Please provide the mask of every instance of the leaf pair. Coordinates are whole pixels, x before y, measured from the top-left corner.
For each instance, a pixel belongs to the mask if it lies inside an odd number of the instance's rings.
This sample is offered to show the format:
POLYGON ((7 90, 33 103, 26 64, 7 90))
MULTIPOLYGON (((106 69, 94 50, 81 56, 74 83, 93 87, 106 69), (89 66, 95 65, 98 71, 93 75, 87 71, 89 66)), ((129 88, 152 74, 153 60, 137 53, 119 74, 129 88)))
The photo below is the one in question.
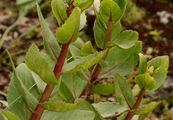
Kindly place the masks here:
POLYGON ((168 68, 169 60, 167 56, 162 56, 154 58, 148 62, 147 61, 145 57, 141 54, 140 55, 139 70, 141 74, 136 77, 136 82, 141 88, 145 86, 148 90, 154 90, 160 87, 163 83, 166 77, 167 72, 168 68))

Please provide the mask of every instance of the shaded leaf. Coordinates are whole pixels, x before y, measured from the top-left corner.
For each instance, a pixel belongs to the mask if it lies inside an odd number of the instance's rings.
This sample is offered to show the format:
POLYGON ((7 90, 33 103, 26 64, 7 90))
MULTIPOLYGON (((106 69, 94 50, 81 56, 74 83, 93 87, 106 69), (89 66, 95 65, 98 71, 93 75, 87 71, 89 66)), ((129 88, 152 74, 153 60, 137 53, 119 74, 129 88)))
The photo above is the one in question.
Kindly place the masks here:
POLYGON ((76 73, 62 74, 62 80, 66 85, 73 95, 74 98, 78 98, 83 90, 87 83, 87 80, 82 73, 84 71, 76 73))
POLYGON ((93 53, 94 51, 94 49, 90 41, 88 41, 85 43, 84 44, 81 49, 80 53, 83 55, 88 55, 93 53))
POLYGON ((123 77, 117 74, 116 73, 115 78, 118 83, 120 89, 124 97, 126 102, 127 102, 128 106, 131 107, 134 105, 135 99, 132 93, 132 91, 130 87, 130 85, 127 80, 123 77))
POLYGON ((72 92, 71 90, 70 92, 70 90, 64 82, 64 81, 61 80, 60 85, 58 91, 59 95, 67 102, 74 102, 74 98, 72 92))

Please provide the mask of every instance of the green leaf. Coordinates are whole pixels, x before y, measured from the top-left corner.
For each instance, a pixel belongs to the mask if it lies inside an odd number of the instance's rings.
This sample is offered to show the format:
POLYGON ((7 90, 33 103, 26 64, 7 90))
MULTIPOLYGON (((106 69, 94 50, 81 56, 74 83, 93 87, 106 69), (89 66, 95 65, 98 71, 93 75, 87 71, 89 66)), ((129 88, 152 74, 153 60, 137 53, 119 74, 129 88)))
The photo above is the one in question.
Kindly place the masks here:
MULTIPOLYGON (((124 13, 126 8, 127 2, 127 0, 113 0, 118 3, 118 4, 121 9, 122 13, 123 13, 124 13)), ((123 15, 124 14, 122 14, 122 15, 123 15)))
POLYGON ((92 92, 97 94, 106 95, 114 94, 115 89, 114 88, 114 84, 95 84, 97 85, 93 85, 92 88, 92 92))
POLYGON ((61 80, 58 92, 61 97, 67 102, 74 102, 74 98, 72 93, 65 83, 63 83, 65 82, 61 80))
POLYGON ((47 111, 43 113, 41 120, 82 120, 80 119, 85 120, 94 120, 95 115, 94 112, 86 110, 70 110, 72 111, 62 112, 55 112, 47 111))
POLYGON ((42 31, 42 34, 44 42, 44 47, 46 52, 54 61, 56 60, 56 56, 54 54, 56 53, 57 55, 60 51, 60 47, 56 39, 56 38, 48 26, 48 25, 44 19, 40 9, 38 5, 37 6, 37 10, 40 23, 42 31))
POLYGON ((82 10, 84 10, 90 7, 92 4, 94 0, 74 0, 74 6, 78 7, 82 10))
POLYGON ((139 73, 142 74, 146 72, 147 68, 147 61, 144 55, 140 53, 139 56, 140 60, 139 58, 139 73))
POLYGON ((96 19, 94 23, 94 29, 93 27, 94 31, 94 36, 96 44, 99 48, 103 48, 105 41, 106 31, 107 27, 103 20, 99 14, 97 14, 96 17, 96 19))
POLYGON ((120 47, 120 48, 127 49, 132 47, 133 46, 134 46, 138 39, 138 33, 134 31, 130 30, 126 30, 117 35, 115 39, 113 39, 113 43, 120 47))
POLYGON ((75 60, 71 62, 66 64, 67 65, 64 65, 63 69, 63 73, 70 73, 68 72, 72 73, 77 72, 83 69, 87 69, 94 65, 95 64, 97 64, 105 55, 107 51, 102 51, 100 52, 86 56, 82 57, 79 59, 75 59, 75 60))
POLYGON ((29 68, 40 76, 43 81, 49 84, 57 84, 57 81, 52 69, 47 61, 48 60, 45 60, 39 52, 39 50, 35 44, 33 44, 29 49, 27 53, 25 58, 25 62, 29 68))
POLYGON ((154 79, 149 73, 144 73, 146 74, 141 74, 137 76, 136 75, 135 81, 139 86, 141 88, 145 87, 146 89, 150 90, 154 89, 156 85, 156 81, 154 79))
POLYGON ((119 33, 121 29, 121 25, 119 21, 117 20, 116 20, 118 16, 121 12, 121 10, 119 14, 119 11, 120 9, 116 3, 117 2, 115 2, 111 0, 104 0, 101 4, 100 11, 98 14, 96 11, 96 19, 94 25, 94 35, 96 43, 99 48, 103 48, 104 45, 106 41, 106 33, 108 28, 107 28, 109 23, 112 22, 113 22, 112 25, 112 30, 110 30, 111 33, 113 38, 119 33), (114 20, 110 21, 107 20, 111 17, 114 20), (111 7, 106 7, 108 6, 113 6, 111 7), (107 19, 106 21, 103 19, 107 19))
POLYGON ((103 120, 102 116, 98 113, 96 109, 87 101, 82 99, 78 99, 76 102, 77 104, 77 108, 75 109, 86 110, 91 111, 95 113, 95 117, 94 120, 103 120))
POLYGON ((69 17, 66 21, 61 27, 57 29, 56 34, 58 41, 59 42, 63 44, 70 42, 74 42, 77 38, 80 24, 80 16, 81 12, 80 8, 77 7, 75 8, 74 9, 69 17))
POLYGON ((94 103, 93 105, 97 111, 101 114, 103 118, 111 117, 117 115, 121 114, 122 113, 126 110, 129 109, 124 106, 118 103, 105 102, 101 102, 99 103, 94 103))
POLYGON ((66 85, 71 92, 74 98, 78 98, 85 87, 87 83, 87 80, 82 73, 84 71, 76 73, 62 74, 62 80, 66 85))
POLYGON ((116 72, 117 73, 123 76, 126 75, 133 70, 136 65, 137 65, 139 57, 138 56, 138 55, 141 51, 141 42, 137 42, 134 46, 128 49, 124 49, 120 48, 117 46, 112 47, 109 51, 105 62, 108 64, 104 67, 102 67, 102 71, 104 74, 104 71, 110 71, 108 70, 113 69, 107 74, 114 76, 116 72))
POLYGON ((51 0, 51 6, 53 14, 55 17, 57 21, 60 25, 64 23, 67 18, 66 10, 64 0, 51 0))
POLYGON ((60 101, 50 101, 46 102, 40 104, 46 109, 52 111, 63 112, 68 111, 74 109, 75 109, 77 104, 68 103, 60 101))
POLYGON ((100 8, 100 12, 99 12, 105 22, 106 23, 107 23, 110 17, 111 16, 114 23, 116 23, 118 20, 119 22, 119 20, 121 16, 122 12, 120 8, 117 3, 112 0, 103 0, 101 3, 100 8))
POLYGON ((80 53, 83 55, 88 55, 93 53, 94 51, 94 49, 92 45, 91 41, 87 41, 86 44, 85 42, 81 49, 80 53))
POLYGON ((1 111, 5 116, 5 118, 6 116, 8 120, 20 120, 20 118, 13 113, 7 110, 3 110, 1 111))
POLYGON ((130 85, 127 80, 128 79, 126 79, 123 77, 117 74, 116 73, 115 78, 116 80, 122 93, 124 97, 126 102, 130 108, 134 105, 135 99, 132 93, 132 91, 130 85))
POLYGON ((154 58, 148 62, 148 68, 152 67, 152 66, 154 67, 154 71, 153 71, 152 75, 156 81, 156 84, 155 89, 159 88, 163 83, 166 77, 168 70, 169 63, 169 59, 168 56, 161 56, 154 58))
POLYGON ((32 100, 30 99, 34 96, 37 100, 40 96, 40 95, 37 88, 36 90, 36 84, 34 80, 33 81, 32 73, 25 64, 21 63, 15 70, 15 76, 14 73, 9 84, 8 91, 7 102, 8 100, 9 106, 9 110, 16 114, 17 115, 22 119, 20 120, 25 120, 25 114, 27 111, 29 116, 31 112, 30 109, 34 109, 32 108, 35 107, 35 102, 32 100), (29 97, 32 96, 31 98, 29 97), (17 74, 17 78, 16 76, 17 74), (23 77, 24 76, 26 77, 23 77), (31 95, 28 95, 29 94, 31 95))
POLYGON ((144 106, 134 110, 133 112, 136 114, 141 115, 142 114, 146 114, 150 112, 156 108, 161 102, 151 102, 151 103, 144 105, 144 106))

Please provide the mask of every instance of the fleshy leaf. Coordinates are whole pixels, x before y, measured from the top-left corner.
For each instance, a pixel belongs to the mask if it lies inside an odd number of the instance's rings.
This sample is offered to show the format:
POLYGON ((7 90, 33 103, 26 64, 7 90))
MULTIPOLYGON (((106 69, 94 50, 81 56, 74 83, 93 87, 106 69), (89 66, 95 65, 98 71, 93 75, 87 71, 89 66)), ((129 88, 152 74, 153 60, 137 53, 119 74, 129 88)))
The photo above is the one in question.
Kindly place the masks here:
POLYGON ((169 60, 168 56, 161 56, 154 58, 148 62, 148 68, 152 67, 152 66, 154 67, 154 71, 153 71, 152 75, 156 81, 156 85, 155 89, 156 89, 161 86, 166 78, 167 72, 168 72, 169 60))
POLYGON ((113 43, 120 47, 120 48, 127 49, 132 47, 133 46, 134 46, 138 39, 138 33, 134 31, 130 30, 126 30, 117 35, 115 39, 114 38, 113 43))
POLYGON ((150 112, 156 108, 161 102, 151 102, 151 103, 144 105, 144 106, 134 110, 133 112, 136 114, 142 115, 140 114, 146 114, 150 112))
POLYGON ((74 6, 78 7, 82 10, 84 10, 90 7, 92 4, 94 0, 74 0, 74 6))
POLYGON ((56 84, 57 82, 57 81, 52 69, 47 61, 47 60, 44 59, 40 53, 39 50, 35 44, 33 44, 29 49, 27 53, 25 58, 25 62, 29 68, 40 76, 43 81, 49 84, 56 84))
POLYGON ((60 25, 64 23, 67 18, 66 10, 64 0, 51 0, 51 6, 53 14, 55 17, 57 21, 60 25))
POLYGON ((72 73, 77 72, 83 69, 87 69, 94 65, 95 64, 97 64, 105 55, 107 51, 103 51, 93 54, 91 54, 87 56, 82 57, 79 59, 77 59, 71 62, 66 64, 63 68, 63 72, 66 73, 70 73, 68 72, 72 73))
POLYGON ((126 102, 130 108, 132 107, 135 101, 135 99, 132 93, 132 91, 130 87, 130 85, 127 80, 128 79, 126 79, 123 77, 117 74, 115 75, 115 79, 118 83, 120 89, 126 101, 126 102))
POLYGON ((42 34, 44 42, 44 47, 47 54, 54 60, 56 60, 56 56, 54 54, 56 53, 57 55, 60 51, 60 47, 56 39, 56 38, 48 26, 48 25, 43 17, 43 16, 40 9, 38 5, 37 6, 37 10, 40 23, 42 31, 42 34))
POLYGON ((70 42, 74 42, 77 38, 78 33, 80 24, 80 16, 81 12, 80 8, 77 7, 75 8, 74 9, 69 17, 61 27, 57 29, 56 34, 58 41, 59 42, 63 44, 70 42))
POLYGON ((74 109, 75 109, 75 108, 77 104, 63 102, 61 101, 49 101, 47 102, 41 103, 42 106, 46 109, 52 111, 63 112, 68 111, 74 109))

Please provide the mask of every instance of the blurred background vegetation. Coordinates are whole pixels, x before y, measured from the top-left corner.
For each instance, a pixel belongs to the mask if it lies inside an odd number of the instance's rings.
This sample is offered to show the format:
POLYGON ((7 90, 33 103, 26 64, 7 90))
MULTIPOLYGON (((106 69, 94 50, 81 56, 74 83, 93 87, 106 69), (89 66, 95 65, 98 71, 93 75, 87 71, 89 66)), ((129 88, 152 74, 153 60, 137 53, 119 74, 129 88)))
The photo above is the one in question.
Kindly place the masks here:
MULTIPOLYGON (((128 29, 132 29, 138 31, 140 40, 143 41, 143 51, 149 59, 155 56, 162 55, 169 55, 170 59, 170 64, 169 71, 167 79, 161 88, 155 92, 147 95, 145 100, 149 101, 158 100, 163 100, 162 104, 152 113, 145 120, 173 120, 173 0, 128 0, 127 8, 122 22, 124 28, 128 29)), ((14 62, 17 65, 22 62, 23 62, 25 53, 33 41, 42 49, 43 47, 42 42, 41 31, 40 27, 35 6, 35 0, 0 0, 0 100, 6 100, 6 94, 11 72, 11 63, 9 62, 9 58, 5 50, 7 49, 10 53, 14 62)), ((44 15, 44 16, 53 32, 58 25, 52 16, 51 11, 50 4, 50 0, 38 0, 44 15)), ((87 22, 84 29, 81 30, 81 38, 84 39, 93 40, 93 32, 92 28, 95 17, 90 8, 86 13, 87 18, 87 22)))

